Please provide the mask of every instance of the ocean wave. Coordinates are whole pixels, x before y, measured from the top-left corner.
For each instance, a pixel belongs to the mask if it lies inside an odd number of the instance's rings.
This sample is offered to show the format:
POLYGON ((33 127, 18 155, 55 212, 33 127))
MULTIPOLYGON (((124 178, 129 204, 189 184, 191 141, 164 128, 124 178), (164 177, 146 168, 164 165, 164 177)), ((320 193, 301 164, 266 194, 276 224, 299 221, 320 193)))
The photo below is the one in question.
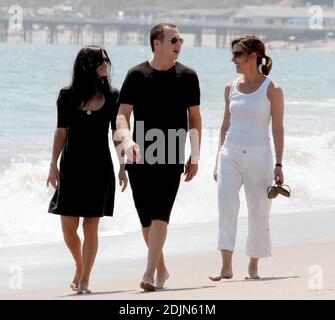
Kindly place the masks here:
POLYGON ((334 107, 335 101, 335 99, 330 98, 326 98, 322 100, 288 100, 290 99, 285 100, 285 104, 287 105, 298 106, 317 107, 334 107))
MULTIPOLYGON (((54 190, 45 186, 49 167, 49 162, 43 160, 32 163, 28 160, 19 162, 13 162, 10 167, 0 174, 0 218, 2 222, 0 230, 0 245, 12 245, 23 243, 40 242, 62 240, 62 235, 59 217, 46 212, 54 190)), ((281 214, 291 212, 304 212, 309 208, 315 210, 330 207, 335 204, 335 195, 332 191, 335 178, 335 131, 324 134, 318 134, 308 137, 286 137, 283 163, 284 165, 285 182, 293 189, 291 198, 278 197, 273 203, 272 214, 281 214)), ((170 224, 177 224, 202 223, 216 221, 218 217, 217 206, 216 184, 212 176, 215 159, 215 151, 217 144, 217 138, 212 134, 203 136, 202 154, 198 174, 193 181, 186 183, 182 181, 170 220, 170 224)), ((123 193, 117 187, 114 218, 102 218, 99 229, 101 234, 116 235, 141 230, 134 205, 130 188, 123 193)), ((247 217, 247 207, 242 187, 240 217, 247 217)), ((113 154, 113 161, 117 161, 113 154)))

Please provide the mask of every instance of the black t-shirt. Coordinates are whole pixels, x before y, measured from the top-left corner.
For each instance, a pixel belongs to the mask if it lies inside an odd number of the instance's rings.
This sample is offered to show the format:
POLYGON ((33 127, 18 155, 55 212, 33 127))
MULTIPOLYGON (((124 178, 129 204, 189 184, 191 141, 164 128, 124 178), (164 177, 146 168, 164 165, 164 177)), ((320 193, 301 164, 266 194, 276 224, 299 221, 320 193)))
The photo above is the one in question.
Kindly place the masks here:
POLYGON ((183 172, 185 142, 188 129, 188 124, 187 109, 190 107, 200 105, 200 91, 198 78, 196 72, 190 68, 178 62, 172 67, 165 71, 159 71, 153 68, 148 61, 146 61, 130 69, 121 88, 118 104, 133 104, 134 122, 133 140, 139 144, 142 158, 140 164, 150 165, 155 167, 174 168, 183 172))

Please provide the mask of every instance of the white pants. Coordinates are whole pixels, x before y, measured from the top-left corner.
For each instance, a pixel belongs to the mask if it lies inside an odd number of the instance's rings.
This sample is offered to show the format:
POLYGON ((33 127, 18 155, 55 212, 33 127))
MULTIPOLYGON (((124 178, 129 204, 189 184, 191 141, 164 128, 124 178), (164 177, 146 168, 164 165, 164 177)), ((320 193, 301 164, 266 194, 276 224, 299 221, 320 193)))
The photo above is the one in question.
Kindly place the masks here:
POLYGON ((247 202, 248 212, 248 233, 246 249, 247 256, 252 257, 266 257, 271 255, 271 243, 269 225, 269 214, 271 206, 271 201, 267 197, 267 189, 273 182, 273 163, 272 154, 270 146, 260 147, 242 147, 227 143, 225 143, 221 149, 218 156, 218 199, 219 221, 219 233, 218 248, 221 250, 227 250, 234 251, 236 235, 238 215, 240 205, 239 194, 240 189, 243 183, 247 202))

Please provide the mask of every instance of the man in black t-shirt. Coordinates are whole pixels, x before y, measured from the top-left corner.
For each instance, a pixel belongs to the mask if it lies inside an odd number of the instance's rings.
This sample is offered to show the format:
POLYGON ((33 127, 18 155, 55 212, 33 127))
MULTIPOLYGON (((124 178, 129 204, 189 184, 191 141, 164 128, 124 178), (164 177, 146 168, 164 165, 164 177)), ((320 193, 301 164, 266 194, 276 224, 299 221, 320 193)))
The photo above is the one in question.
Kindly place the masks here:
POLYGON ((167 227, 172 209, 179 186, 182 172, 186 176, 185 181, 189 181, 197 174, 200 151, 201 128, 200 103, 200 91, 198 78, 196 72, 190 68, 176 61, 179 55, 183 41, 175 25, 163 23, 153 27, 150 33, 150 43, 154 55, 152 60, 144 62, 130 69, 124 81, 119 98, 120 107, 117 119, 118 138, 122 140, 122 144, 127 157, 126 169, 128 173, 134 201, 142 227, 143 236, 148 246, 148 263, 140 287, 145 291, 153 291, 157 288, 163 288, 165 282, 169 275, 164 262, 163 248, 167 233, 167 227), (190 131, 191 145, 191 155, 184 166, 184 149, 188 130, 190 131), (132 137, 129 128, 129 122, 132 111, 134 115, 134 129, 132 137))

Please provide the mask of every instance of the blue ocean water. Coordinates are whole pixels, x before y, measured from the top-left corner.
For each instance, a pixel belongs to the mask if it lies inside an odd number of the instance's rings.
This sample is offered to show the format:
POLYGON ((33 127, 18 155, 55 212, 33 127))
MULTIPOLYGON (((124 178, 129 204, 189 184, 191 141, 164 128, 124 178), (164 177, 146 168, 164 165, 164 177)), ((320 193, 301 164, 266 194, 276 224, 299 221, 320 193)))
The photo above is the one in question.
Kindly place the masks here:
MULTIPOLYGON (((56 101, 59 90, 70 82, 74 57, 81 47, 69 45, 24 44, 0 43, 0 218, 2 222, 0 228, 0 245, 13 245, 22 243, 57 240, 61 238, 59 222, 56 216, 47 214, 48 203, 54 191, 46 186, 54 130, 56 123, 56 101)), ((335 194, 331 192, 335 175, 335 93, 333 88, 335 81, 335 67, 332 53, 268 51, 274 62, 270 77, 283 88, 285 96, 285 139, 284 170, 286 181, 293 190, 291 199, 277 198, 273 203, 272 214, 307 212, 320 212, 335 206, 335 194)), ((191 183, 182 183, 171 219, 171 224, 183 224, 210 222, 217 220, 216 197, 216 187, 212 175, 219 132, 224 110, 224 88, 226 83, 236 78, 235 67, 231 62, 230 51, 226 49, 204 48, 185 48, 182 52, 179 61, 194 68, 199 76, 202 94, 201 105, 204 126, 201 161, 199 174, 191 183)), ((114 219, 104 218, 101 225, 102 234, 121 234, 138 229, 138 221, 129 188, 123 195, 117 190, 116 198, 115 215, 114 219)), ((151 54, 150 47, 107 45, 107 49, 113 64, 112 81, 114 86, 119 88, 129 68, 149 58, 151 54)), ((244 199, 241 205, 241 216, 246 216, 246 207, 244 199)), ((117 162, 114 151, 113 158, 117 162)))

